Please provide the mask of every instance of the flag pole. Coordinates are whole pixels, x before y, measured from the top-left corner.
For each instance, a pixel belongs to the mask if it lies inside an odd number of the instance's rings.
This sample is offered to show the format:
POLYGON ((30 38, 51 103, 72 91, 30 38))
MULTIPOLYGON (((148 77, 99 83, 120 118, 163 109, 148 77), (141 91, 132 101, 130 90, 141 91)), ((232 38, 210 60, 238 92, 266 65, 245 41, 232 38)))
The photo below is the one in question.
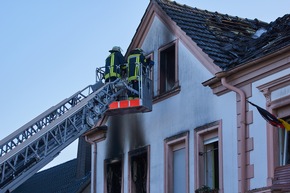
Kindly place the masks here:
POLYGON ((287 147, 288 141, 288 132, 289 131, 285 130, 284 145, 283 160, 283 166, 286 165, 286 161, 287 155, 286 155, 288 151, 288 145, 287 147))

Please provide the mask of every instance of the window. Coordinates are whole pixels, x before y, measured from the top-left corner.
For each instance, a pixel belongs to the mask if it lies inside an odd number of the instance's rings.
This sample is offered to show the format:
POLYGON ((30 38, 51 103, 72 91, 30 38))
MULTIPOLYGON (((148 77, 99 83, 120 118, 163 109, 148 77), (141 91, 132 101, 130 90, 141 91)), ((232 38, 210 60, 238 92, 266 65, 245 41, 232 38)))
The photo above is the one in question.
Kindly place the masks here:
POLYGON ((188 162, 188 132, 182 134, 172 137, 171 137, 165 140, 165 192, 168 193, 187 193, 189 192, 188 179, 189 179, 188 174, 189 169, 188 162))
MULTIPOLYGON (((155 62, 154 64, 151 68, 147 68, 147 72, 150 74, 148 76, 151 81, 151 90, 153 94, 152 93, 152 98, 154 94, 154 70, 155 62)), ((147 54, 146 59, 147 61, 150 60, 154 62, 154 60, 153 53, 152 53, 148 55, 147 54)))
POLYGON ((120 159, 112 159, 110 160, 106 160, 105 163, 105 193, 122 193, 123 191, 123 173, 122 160, 120 159))
POLYGON ((175 43, 171 43, 171 44, 165 47, 160 50, 159 59, 159 89, 158 93, 159 95, 167 92, 175 88, 177 81, 177 69, 176 65, 177 61, 176 56, 176 47, 175 43))
MULTIPOLYGON (((154 78, 153 75, 154 71, 153 73, 154 67, 153 65, 152 68, 149 69, 149 77, 153 82, 154 78)), ((146 58, 147 62, 149 59, 150 61, 154 61, 153 53, 152 53, 148 55, 147 54, 146 58)))
MULTIPOLYGON (((280 166, 290 164, 290 132, 285 129, 278 128, 279 144, 279 164, 280 166)), ((289 124, 290 120, 290 116, 289 118, 283 118, 283 120, 287 121, 289 124)))
POLYGON ((221 133, 220 122, 214 122, 214 123, 198 128, 196 128, 195 133, 195 170, 196 182, 195 180, 196 189, 200 188, 205 185, 213 189, 217 189, 222 190, 222 186, 223 182, 222 177, 222 159, 221 150, 222 146, 221 141, 221 133))
POLYGON ((129 175, 129 187, 130 193, 149 193, 149 146, 147 147, 142 148, 129 152, 129 166, 130 170, 129 175))
MULTIPOLYGON (((290 94, 289 90, 290 86, 290 74, 285 75, 287 76, 283 76, 261 85, 257 86, 257 88, 260 92, 264 94, 267 105, 268 111, 273 114, 279 118, 281 118, 286 121, 290 122, 290 94)), ((284 129, 275 128, 274 130, 272 125, 267 124, 267 143, 269 144, 267 148, 268 179, 278 179, 274 175, 277 166, 281 166, 288 163, 290 164, 288 155, 290 146, 289 143, 290 138, 289 137, 290 132, 286 133, 284 129), (284 139, 286 135, 286 140, 284 139)), ((268 182, 272 184, 272 181, 268 182)))
POLYGON ((218 156, 218 139, 219 138, 215 137, 204 142, 204 152, 200 152, 200 156, 203 156, 204 162, 204 179, 205 185, 206 185, 212 188, 216 188, 219 189, 219 170, 218 161, 219 163, 218 156))

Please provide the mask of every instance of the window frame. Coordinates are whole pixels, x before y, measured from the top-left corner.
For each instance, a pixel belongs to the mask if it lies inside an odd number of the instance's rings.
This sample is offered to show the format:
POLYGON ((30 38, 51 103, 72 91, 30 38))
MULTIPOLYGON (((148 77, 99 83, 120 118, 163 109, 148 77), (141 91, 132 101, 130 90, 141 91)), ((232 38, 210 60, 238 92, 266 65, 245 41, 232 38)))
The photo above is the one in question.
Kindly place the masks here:
MULTIPOLYGON (((274 175, 274 171, 277 166, 283 166, 284 154, 280 156, 281 150, 280 143, 284 144, 285 140, 284 138, 280 138, 279 133, 285 129, 277 128, 273 128, 275 127, 267 123, 267 130, 268 128, 267 135, 267 140, 269 140, 273 143, 272 145, 267 147, 267 150, 271 157, 269 158, 268 167, 269 167, 268 171, 268 175, 274 175), (282 142, 279 140, 283 140, 282 142)), ((271 105, 268 110, 271 113, 275 115, 279 118, 281 118, 289 123, 290 117, 290 112, 289 114, 290 106, 290 95, 288 96, 287 96, 277 100, 271 101, 271 105)), ((290 134, 290 132, 289 131, 288 134, 288 138, 290 134)), ((290 142, 290 141, 288 141, 288 147, 290 142)), ((289 149, 288 152, 290 151, 289 149)))
POLYGON ((158 58, 157 77, 157 89, 155 93, 154 91, 154 102, 160 101, 172 96, 175 95, 180 92, 179 78, 178 75, 178 40, 175 40, 159 48, 158 53, 158 58), (174 84, 171 89, 165 90, 165 91, 161 93, 160 88, 161 90, 161 55, 164 51, 168 49, 173 46, 175 47, 174 53, 175 54, 174 69, 174 84))
MULTIPOLYGON (((273 93, 290 85, 290 76, 289 74, 273 80, 264 84, 257 86, 257 89, 264 95, 266 103, 267 108, 266 110, 278 117, 286 117, 290 116, 289 109, 285 111, 285 107, 290 106, 290 95, 284 96, 277 98, 273 97, 273 93)), ((267 183, 269 186, 273 184, 274 174, 275 168, 280 165, 279 144, 279 136, 278 129, 273 129, 273 126, 268 123, 266 127, 267 131, 267 161, 268 159, 267 166, 268 172, 267 183)))
MULTIPOLYGON (((154 64, 155 66, 154 57, 154 53, 153 52, 148 54, 144 57, 147 59, 150 58, 150 60, 154 62, 154 64)), ((151 68, 151 70, 149 76, 149 77, 153 82, 154 80, 154 66, 151 68)), ((152 88, 153 90, 153 87, 152 88)))
POLYGON ((104 160, 104 176, 103 174, 104 180, 104 193, 108 193, 107 190, 107 166, 108 164, 112 164, 117 162, 121 162, 121 168, 122 172, 121 177, 122 177, 121 184, 121 193, 124 193, 124 160, 123 156, 119 156, 119 157, 107 159, 104 160))
POLYGON ((219 152, 218 156, 219 178, 219 192, 223 192, 223 158, 222 131, 222 125, 221 127, 222 122, 221 121, 218 121, 211 123, 201 127, 196 128, 194 134, 194 151, 195 149, 194 158, 194 163, 195 189, 201 188, 204 185, 206 185, 204 181, 205 176, 204 173, 205 166, 204 163, 204 159, 201 155, 200 152, 204 152, 204 146, 205 146, 204 142, 209 139, 216 138, 218 138, 218 148, 219 152))
MULTIPOLYGON (((290 146, 290 139, 289 141, 290 135, 290 131, 285 130, 287 129, 277 128, 278 130, 278 139, 279 159, 279 166, 284 166, 290 164, 289 161, 290 158, 288 153, 286 156, 285 158, 285 151, 289 153, 290 151, 289 144, 290 146), (287 140, 288 144, 285 145, 285 136, 287 132, 287 140)), ((289 116, 285 118, 283 116, 282 118, 283 120, 289 123, 290 122, 290 118, 289 116)))
POLYGON ((178 150, 184 148, 185 150, 185 165, 186 169, 185 170, 186 174, 185 175, 186 181, 186 185, 185 190, 186 188, 186 193, 189 193, 189 145, 188 147, 189 141, 189 132, 185 132, 166 139, 164 141, 164 173, 165 171, 164 178, 165 182, 164 183, 164 193, 172 193, 173 177, 173 171, 172 166, 173 154, 174 150, 178 150))
POLYGON ((133 156, 137 156, 143 154, 143 153, 147 153, 147 183, 146 192, 149 193, 150 193, 150 146, 148 145, 149 146, 142 147, 128 152, 128 191, 129 193, 133 193, 132 190, 132 184, 131 167, 131 160, 133 156))

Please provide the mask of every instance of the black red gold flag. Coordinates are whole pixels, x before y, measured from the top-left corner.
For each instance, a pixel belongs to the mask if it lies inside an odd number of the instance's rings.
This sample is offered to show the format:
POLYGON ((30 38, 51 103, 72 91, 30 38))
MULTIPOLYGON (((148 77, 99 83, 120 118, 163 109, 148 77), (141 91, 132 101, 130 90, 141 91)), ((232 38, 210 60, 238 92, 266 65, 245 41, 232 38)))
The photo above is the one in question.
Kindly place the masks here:
POLYGON ((248 101, 251 105, 255 106, 263 118, 270 124, 275 127, 280 127, 278 128, 286 129, 288 132, 290 129, 290 124, 285 121, 282 119, 278 118, 266 110, 253 103, 249 101, 248 101))

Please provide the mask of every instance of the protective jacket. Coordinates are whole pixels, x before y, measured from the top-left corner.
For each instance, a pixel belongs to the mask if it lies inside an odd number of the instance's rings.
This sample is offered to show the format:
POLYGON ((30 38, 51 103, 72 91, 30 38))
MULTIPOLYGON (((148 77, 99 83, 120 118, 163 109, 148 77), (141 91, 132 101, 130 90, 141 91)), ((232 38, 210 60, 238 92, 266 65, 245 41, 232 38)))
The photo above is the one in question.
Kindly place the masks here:
POLYGON ((111 51, 111 54, 106 58, 105 73, 105 79, 112 78, 120 78, 121 69, 124 68, 125 68, 125 59, 121 52, 117 51, 111 51))
POLYGON ((134 50, 130 52, 130 55, 129 55, 127 60, 128 66, 127 72, 128 76, 128 81, 137 80, 138 78, 140 65, 141 63, 144 67, 147 64, 146 61, 145 57, 140 51, 134 50))

